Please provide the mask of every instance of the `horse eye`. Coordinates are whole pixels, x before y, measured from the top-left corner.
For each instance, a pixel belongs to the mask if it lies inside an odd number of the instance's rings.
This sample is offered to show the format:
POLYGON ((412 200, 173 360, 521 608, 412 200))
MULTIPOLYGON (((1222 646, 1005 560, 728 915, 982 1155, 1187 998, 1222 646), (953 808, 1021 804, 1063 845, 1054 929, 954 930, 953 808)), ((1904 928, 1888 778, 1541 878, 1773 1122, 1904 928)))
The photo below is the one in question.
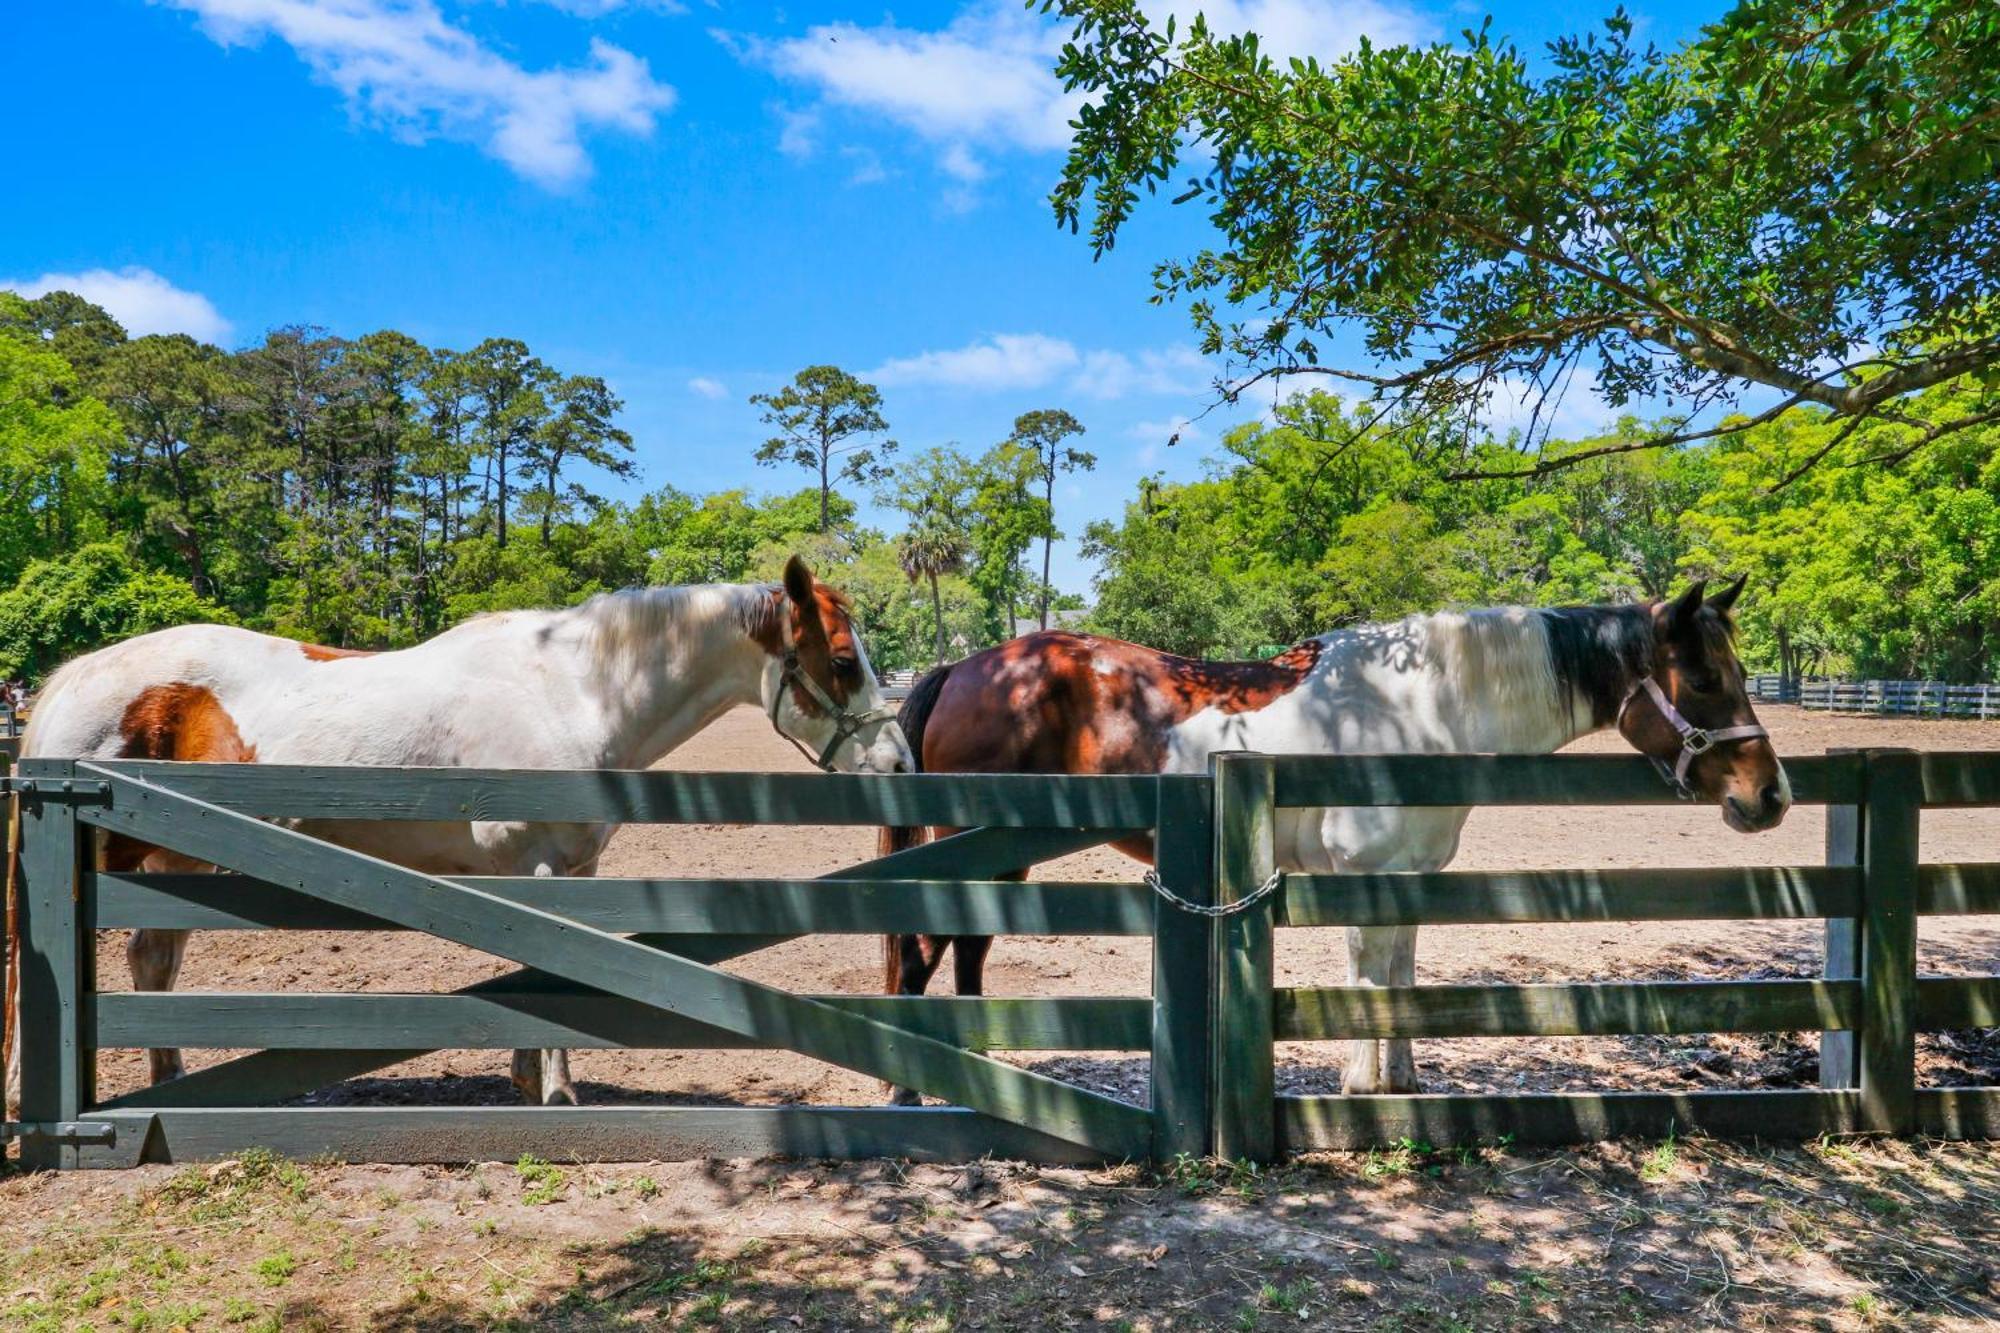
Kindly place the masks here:
POLYGON ((842 655, 831 657, 831 665, 834 671, 841 674, 849 674, 858 670, 858 661, 855 657, 842 655))

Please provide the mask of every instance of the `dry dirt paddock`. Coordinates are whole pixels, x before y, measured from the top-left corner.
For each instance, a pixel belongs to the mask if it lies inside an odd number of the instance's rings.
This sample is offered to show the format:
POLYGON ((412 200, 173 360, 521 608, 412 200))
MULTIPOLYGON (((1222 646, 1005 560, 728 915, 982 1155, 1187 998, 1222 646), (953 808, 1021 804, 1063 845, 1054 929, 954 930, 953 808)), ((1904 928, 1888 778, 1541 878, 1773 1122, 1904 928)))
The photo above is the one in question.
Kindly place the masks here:
MULTIPOLYGON (((1972 1329, 2000 1321, 2000 1152, 1988 1145, 1842 1141, 1780 1146, 1670 1140, 1538 1153, 1496 1145, 1317 1156, 1259 1173, 1214 1162, 1088 1172, 988 1163, 953 1169, 892 1162, 501 1163, 458 1169, 286 1163, 255 1154, 221 1165, 32 1177, 0 1171, 0 1330, 600 1330, 1153 1330, 1972 1329)), ((1420 946, 1420 981, 1770 975, 1814 968, 1817 926, 1710 925, 1434 929, 1420 946)), ((1809 1040, 1698 1038, 1420 1044, 1426 1088, 1775 1086, 1814 1077, 1809 1040)), ((1481 811, 1470 822, 1460 866, 1490 868, 1816 862, 1822 854, 1820 813, 1802 809, 1778 832, 1743 839, 1706 809, 1481 811)), ((211 989, 443 989, 479 979, 501 965, 408 936, 198 935, 183 985, 211 989)), ((782 1055, 581 1052, 575 1062, 588 1101, 873 1101, 869 1081, 782 1055)), ((603 866, 612 875, 806 875, 867 857, 867 830, 633 829, 619 833, 603 866)), ((1147 957, 1139 941, 1004 939, 988 975, 993 993, 1139 993, 1147 957)), ((320 1095, 320 1101, 508 1101, 505 1053, 445 1052, 320 1095)), ((1773 708, 1766 718, 1787 753, 1848 744, 2000 749, 2000 725, 1839 720, 1773 708)), ((747 976, 809 991, 870 991, 879 983, 875 940, 820 937, 742 960, 747 976)), ((673 768, 796 768, 799 759, 749 712, 733 715, 672 759, 673 768)), ((2000 938, 1985 920, 1927 924, 1922 965, 1934 971, 2000 971, 2000 938)), ((2000 816, 1953 812, 1928 816, 1924 850, 1933 858, 2000 859, 2000 816)), ((1335 982, 1345 975, 1338 931, 1292 931, 1280 946, 1282 983, 1335 982)), ((1985 1033, 1927 1040, 1930 1080, 2000 1079, 1985 1033)), ((1302 1047, 1281 1052, 1287 1088, 1336 1087, 1339 1051, 1302 1047)), ((1131 1094, 1144 1080, 1136 1059, 1063 1057, 1066 1075, 1131 1094)), ((1130 863, 1101 851, 1042 868, 1052 878, 1130 877, 1130 863)), ((138 1053, 109 1052, 101 1065, 107 1093, 144 1076, 138 1053)), ((120 940, 100 946, 103 983, 125 984, 120 940)))

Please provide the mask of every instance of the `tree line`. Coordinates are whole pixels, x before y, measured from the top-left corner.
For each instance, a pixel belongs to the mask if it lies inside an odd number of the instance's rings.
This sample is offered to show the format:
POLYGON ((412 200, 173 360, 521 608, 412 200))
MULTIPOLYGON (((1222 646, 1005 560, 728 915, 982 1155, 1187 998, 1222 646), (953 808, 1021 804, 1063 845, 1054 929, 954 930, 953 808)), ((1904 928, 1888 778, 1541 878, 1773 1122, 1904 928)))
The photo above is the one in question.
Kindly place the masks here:
POLYGON ((857 600, 879 668, 924 665, 1078 606, 1048 584, 1056 474, 1094 461, 1066 443, 1084 427, 1061 410, 1024 414, 1011 437, 979 453, 936 447, 891 470, 878 390, 834 366, 807 367, 788 386, 752 397, 774 434, 754 452, 759 463, 805 465, 816 484, 795 494, 689 494, 667 485, 628 502, 606 498, 597 488, 635 475, 632 438, 618 422, 623 404, 602 378, 555 368, 518 340, 492 337, 465 351, 430 347, 394 330, 347 338, 305 325, 274 329, 257 344, 231 352, 179 334, 131 338, 105 311, 67 292, 29 300, 0 291, 0 678, 38 677, 68 656, 114 638, 193 619, 235 623, 340 647, 391 648, 418 642, 480 611, 567 604, 626 585, 774 578, 791 552, 802 549, 857 600), (873 493, 908 526, 889 535, 859 523, 854 493, 873 493))

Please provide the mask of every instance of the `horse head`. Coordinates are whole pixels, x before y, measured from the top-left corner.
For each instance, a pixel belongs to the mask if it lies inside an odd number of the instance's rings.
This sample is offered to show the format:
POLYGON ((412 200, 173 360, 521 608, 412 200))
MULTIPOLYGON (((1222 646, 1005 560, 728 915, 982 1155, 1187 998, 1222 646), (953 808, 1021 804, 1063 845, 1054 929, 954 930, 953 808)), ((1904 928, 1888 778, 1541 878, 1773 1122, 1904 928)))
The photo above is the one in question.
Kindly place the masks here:
POLYGON ((1771 829, 1781 822, 1791 802, 1790 783, 1749 698, 1745 674, 1735 651, 1732 609, 1746 582, 1743 578, 1711 598, 1699 580, 1679 597, 1652 605, 1652 659, 1649 672, 1632 689, 1618 715, 1618 730, 1635 749, 1652 759, 1684 794, 1720 805, 1726 824, 1742 833, 1771 829))
POLYGON ((854 623, 847 597, 818 580, 806 562, 795 554, 787 563, 779 593, 787 611, 780 643, 764 681, 765 708, 775 729, 827 772, 895 773, 915 768, 906 739, 882 692, 854 623))

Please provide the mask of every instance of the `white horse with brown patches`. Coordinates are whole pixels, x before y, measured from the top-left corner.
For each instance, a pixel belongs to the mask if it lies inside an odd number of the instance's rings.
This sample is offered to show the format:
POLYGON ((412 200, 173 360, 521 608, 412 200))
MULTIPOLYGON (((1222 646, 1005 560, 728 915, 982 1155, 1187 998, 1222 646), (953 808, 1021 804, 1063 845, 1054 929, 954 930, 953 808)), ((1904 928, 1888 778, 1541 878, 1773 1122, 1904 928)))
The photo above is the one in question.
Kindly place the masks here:
MULTIPOLYGON (((735 706, 758 703, 779 731, 828 771, 892 773, 911 767, 908 746, 880 690, 843 598, 794 557, 781 586, 729 585, 637 589, 605 595, 568 610, 500 613, 479 617, 412 649, 376 654, 346 653, 220 625, 185 626, 142 636, 75 660, 49 678, 24 740, 23 757, 506 769, 643 769, 735 706)), ((302 822, 308 833, 430 874, 590 876, 611 830, 602 824, 302 822)), ((171 990, 185 953, 187 931, 139 930, 127 949, 136 990, 171 990)), ((531 1102, 575 1102, 565 1051, 515 1052, 513 1080, 531 1102)), ((113 837, 101 851, 106 869, 158 872, 212 869, 165 850, 113 837)), ((181 1074, 178 1050, 150 1052, 155 1083, 181 1074)))
MULTIPOLYGON (((1200 662, 1109 639, 1057 631, 1031 634, 934 671, 919 681, 902 708, 902 724, 924 772, 1160 773, 1205 771, 1211 753, 1241 749, 1277 754, 1545 754, 1587 733, 1614 726, 1682 791, 1719 804, 1728 826, 1746 832, 1775 827, 1790 806, 1790 785, 1746 694, 1729 618, 1741 581, 1708 600, 1700 583, 1674 601, 1642 606, 1492 609, 1413 616, 1401 621, 1339 630, 1302 643, 1269 662, 1200 662)), ((1384 807, 1279 810, 1275 820, 1276 857, 1284 870, 1318 874, 1439 870, 1454 857, 1468 809, 1384 807)), ((958 994, 979 994, 990 937, 889 936, 886 950, 887 990, 921 995, 948 945, 953 951, 958 994)), ((1349 930, 1350 970, 1356 985, 1413 985, 1416 927, 1368 927, 1349 930)), ((1408 1040, 1353 1042, 1342 1076, 1347 1093, 1416 1092, 1417 1078, 1408 1040)), ((892 853, 921 839, 920 829, 888 829, 881 850, 892 853)), ((1142 860, 1152 857, 1149 837, 1117 845, 1142 860)))

